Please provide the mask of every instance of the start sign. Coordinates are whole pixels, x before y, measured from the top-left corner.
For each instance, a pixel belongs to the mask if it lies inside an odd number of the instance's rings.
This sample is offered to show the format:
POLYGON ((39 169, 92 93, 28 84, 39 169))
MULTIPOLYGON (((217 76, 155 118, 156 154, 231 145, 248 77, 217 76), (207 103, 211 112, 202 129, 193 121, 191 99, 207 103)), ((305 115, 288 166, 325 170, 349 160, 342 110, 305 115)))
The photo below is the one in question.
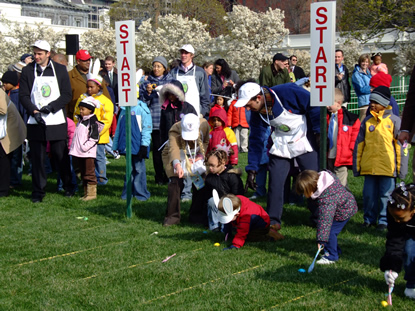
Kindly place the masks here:
POLYGON ((116 33, 117 65, 118 71, 119 104, 119 106, 137 106, 136 73, 135 39, 135 21, 120 21, 115 23, 116 33))
POLYGON ((311 91, 311 106, 332 106, 334 102, 335 68, 335 33, 336 3, 334 0, 328 2, 316 2, 311 4, 311 22, 310 33, 311 47, 310 51, 311 59, 311 69, 310 73, 311 91))

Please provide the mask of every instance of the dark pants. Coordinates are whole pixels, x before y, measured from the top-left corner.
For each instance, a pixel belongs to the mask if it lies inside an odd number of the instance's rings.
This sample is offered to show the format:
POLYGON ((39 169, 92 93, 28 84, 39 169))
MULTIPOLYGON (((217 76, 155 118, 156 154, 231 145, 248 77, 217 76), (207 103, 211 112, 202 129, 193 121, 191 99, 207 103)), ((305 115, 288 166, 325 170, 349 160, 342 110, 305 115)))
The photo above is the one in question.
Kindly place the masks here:
POLYGON ((172 177, 169 179, 168 190, 168 195, 167 208, 165 218, 163 224, 168 225, 180 224, 180 207, 181 193, 184 186, 183 182, 183 178, 172 177))
MULTIPOLYGON (((284 198, 284 185, 291 168, 292 159, 283 158, 271 155, 269 157, 269 179, 268 190, 267 211, 270 217, 271 225, 278 223, 281 224, 281 218, 283 210, 284 198)), ((308 169, 311 170, 318 170, 318 160, 317 153, 314 151, 306 153, 295 158, 299 166, 301 171, 308 169)))
POLYGON ((97 185, 97 180, 95 172, 95 158, 78 158, 78 162, 81 172, 81 176, 83 183, 84 186, 88 184, 91 185, 97 185))
POLYGON ((162 150, 158 151, 158 150, 164 142, 161 142, 160 130, 153 130, 152 135, 151 133, 152 139, 152 146, 153 162, 153 166, 155 170, 155 182, 158 183, 163 183, 167 181, 167 177, 163 168, 162 155, 162 150))
MULTIPOLYGON (((29 141, 32 163, 32 199, 39 198, 43 198, 45 195, 45 189, 47 182, 47 177, 44 164, 46 153, 46 141, 34 141, 29 141)), ((66 140, 58 140, 56 141, 50 141, 50 148, 52 156, 52 161, 54 161, 55 165, 59 172, 63 182, 63 187, 65 191, 72 191, 71 178, 71 172, 67 144, 66 140)))
POLYGON ((329 239, 327 243, 323 243, 324 245, 324 252, 329 254, 330 255, 325 255, 326 258, 332 261, 337 261, 339 258, 339 254, 341 254, 341 250, 338 244, 337 236, 341 231, 349 220, 348 218, 347 220, 343 221, 335 221, 334 219, 332 226, 330 230, 330 234, 329 239))
POLYGON ((9 192, 10 182, 10 176, 11 158, 11 154, 13 153, 7 154, 6 154, 0 142, 0 197, 8 196, 9 192))
POLYGON ((22 174, 23 166, 22 168, 23 152, 23 147, 22 145, 12 152, 11 153, 11 165, 10 180, 10 184, 13 186, 17 186, 21 185, 22 179, 22 174))

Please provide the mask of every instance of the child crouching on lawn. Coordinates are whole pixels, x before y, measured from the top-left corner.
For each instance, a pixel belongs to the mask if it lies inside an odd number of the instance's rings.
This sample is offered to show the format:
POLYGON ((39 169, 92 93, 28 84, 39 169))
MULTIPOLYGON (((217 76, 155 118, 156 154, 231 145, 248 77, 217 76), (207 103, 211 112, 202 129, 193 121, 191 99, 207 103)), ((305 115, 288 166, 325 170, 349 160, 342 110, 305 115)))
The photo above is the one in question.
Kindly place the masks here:
POLYGON ((393 286, 403 265, 405 270, 406 287, 404 294, 410 298, 415 299, 415 208, 415 188, 414 184, 405 185, 402 181, 400 186, 393 191, 387 205, 388 231, 386 245, 386 251, 380 262, 380 269, 386 273, 384 274, 387 285, 393 286))
POLYGON ((100 102, 92 97, 86 97, 79 104, 79 115, 77 115, 78 121, 72 141, 69 153, 72 156, 77 157, 81 173, 81 177, 83 182, 84 195, 80 200, 87 201, 96 199, 97 195, 97 178, 95 172, 95 161, 97 150, 97 144, 99 140, 99 136, 105 125, 99 121, 94 113, 95 109, 100 107, 100 102))
MULTIPOLYGON (((132 171, 131 175, 132 181, 132 196, 141 201, 147 201, 150 197, 150 193, 147 188, 145 159, 149 159, 149 148, 151 140, 152 126, 152 119, 150 111, 147 105, 139 99, 136 106, 131 107, 131 115, 129 116, 131 120, 131 141, 132 171)), ((121 107, 121 113, 119 117, 118 122, 113 141, 113 150, 125 155, 126 153, 126 122, 125 107, 121 107)), ((125 180, 121 198, 125 200, 127 197, 127 181, 125 180)))
POLYGON ((341 249, 338 245, 337 237, 351 217, 356 213, 358 209, 356 201, 352 193, 347 190, 340 182, 338 178, 330 171, 323 171, 319 173, 312 170, 305 170, 298 175, 296 183, 296 190, 298 194, 302 194, 307 198, 311 198, 316 203, 318 211, 317 232, 317 240, 318 246, 323 245, 326 252, 321 259, 316 262, 318 264, 333 264, 338 260, 341 253, 341 249))
POLYGON ((257 242, 257 241, 280 240, 284 237, 275 230, 270 228, 270 218, 266 211, 259 205, 251 201, 247 198, 241 195, 227 194, 221 198, 217 206, 217 209, 213 209, 212 214, 214 221, 224 224, 228 224, 225 228, 224 232, 227 234, 231 232, 232 227, 236 227, 236 233, 231 246, 223 249, 224 250, 239 249, 244 245, 246 241, 257 242))

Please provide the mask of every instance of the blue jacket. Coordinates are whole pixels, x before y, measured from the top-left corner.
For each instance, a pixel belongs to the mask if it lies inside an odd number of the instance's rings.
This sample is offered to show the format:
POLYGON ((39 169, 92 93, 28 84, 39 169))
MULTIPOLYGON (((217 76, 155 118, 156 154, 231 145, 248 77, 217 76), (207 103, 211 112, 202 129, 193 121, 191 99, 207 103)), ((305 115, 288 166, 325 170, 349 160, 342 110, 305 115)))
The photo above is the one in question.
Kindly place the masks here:
MULTIPOLYGON (((310 93, 303 88, 298 86, 294 83, 286 83, 269 88, 276 93, 284 108, 292 113, 296 114, 307 115, 307 136, 312 146, 315 148, 315 141, 314 134, 320 133, 320 107, 310 107, 310 93)), ((264 141, 268 141, 269 133, 267 130, 268 126, 263 120, 258 112, 251 111, 249 143, 248 160, 248 165, 245 169, 246 171, 253 170, 257 171, 261 163, 263 163, 262 158, 264 150, 264 141)), ((276 102, 274 102, 272 109, 274 117, 279 116, 283 111, 282 107, 276 102)), ((265 115, 263 119, 267 119, 265 115)))
POLYGON ((366 106, 369 105, 369 97, 371 92, 370 90, 371 88, 369 84, 371 77, 372 77, 369 70, 367 69, 364 73, 360 67, 361 66, 355 65, 355 67, 352 76, 352 84, 358 98, 358 107, 366 106))
POLYGON ((147 104, 150 109, 152 121, 153 130, 159 130, 160 126, 161 106, 159 102, 159 96, 158 92, 154 91, 149 95, 146 90, 148 84, 154 84, 157 86, 163 85, 169 83, 172 79, 171 73, 164 74, 160 79, 151 75, 149 75, 146 81, 140 85, 139 95, 139 99, 147 104))
MULTIPOLYGON (((146 104, 142 101, 138 100, 137 106, 131 107, 131 155, 137 155, 139 151, 141 146, 150 146, 152 129, 152 123, 150 111, 146 104)), ((126 154, 126 130, 125 107, 121 107, 121 113, 118 121, 116 130, 113 141, 113 150, 118 150, 122 154, 126 154)))
POLYGON ((20 104, 19 95, 19 89, 14 89, 16 90, 11 90, 8 95, 9 95, 10 99, 15 105, 21 116, 26 125, 29 117, 25 108, 20 104))

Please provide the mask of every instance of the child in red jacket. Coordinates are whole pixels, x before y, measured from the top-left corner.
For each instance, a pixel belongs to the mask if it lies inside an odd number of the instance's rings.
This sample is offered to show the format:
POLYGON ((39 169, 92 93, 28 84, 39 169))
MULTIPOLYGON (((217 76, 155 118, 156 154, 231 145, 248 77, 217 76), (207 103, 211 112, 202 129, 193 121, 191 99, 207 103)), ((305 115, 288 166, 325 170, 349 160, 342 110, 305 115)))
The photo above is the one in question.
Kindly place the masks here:
POLYGON ((329 114, 327 115, 328 129, 328 151, 327 168, 331 171, 336 174, 343 186, 347 187, 348 165, 350 168, 353 164, 353 152, 357 135, 358 135, 361 123, 357 114, 350 113, 346 108, 342 107, 344 97, 341 90, 336 88, 335 91, 335 100, 333 105, 327 107, 329 114))
MULTIPOLYGON (((266 211, 259 205, 251 201, 247 198, 241 195, 228 194, 219 199, 216 191, 213 191, 214 200, 217 205, 217 209, 212 211, 212 215, 214 219, 223 224, 230 224, 234 227, 236 227, 236 233, 231 246, 222 250, 238 249, 244 245, 246 241, 256 241, 279 240, 283 239, 282 235, 270 227, 270 218, 266 211)), ((230 226, 227 226, 229 232, 230 226)))
POLYGON ((234 132, 236 136, 239 152, 245 153, 248 152, 248 142, 249 124, 247 120, 246 111, 245 107, 235 108, 236 99, 231 104, 227 113, 228 121, 228 126, 230 126, 234 132))
POLYGON ((227 118, 226 113, 224 109, 215 109, 212 113, 208 121, 211 127, 209 134, 209 143, 207 153, 212 150, 218 149, 219 148, 227 151, 229 158, 229 163, 234 166, 238 164, 238 149, 237 142, 234 131, 227 126, 227 118))

